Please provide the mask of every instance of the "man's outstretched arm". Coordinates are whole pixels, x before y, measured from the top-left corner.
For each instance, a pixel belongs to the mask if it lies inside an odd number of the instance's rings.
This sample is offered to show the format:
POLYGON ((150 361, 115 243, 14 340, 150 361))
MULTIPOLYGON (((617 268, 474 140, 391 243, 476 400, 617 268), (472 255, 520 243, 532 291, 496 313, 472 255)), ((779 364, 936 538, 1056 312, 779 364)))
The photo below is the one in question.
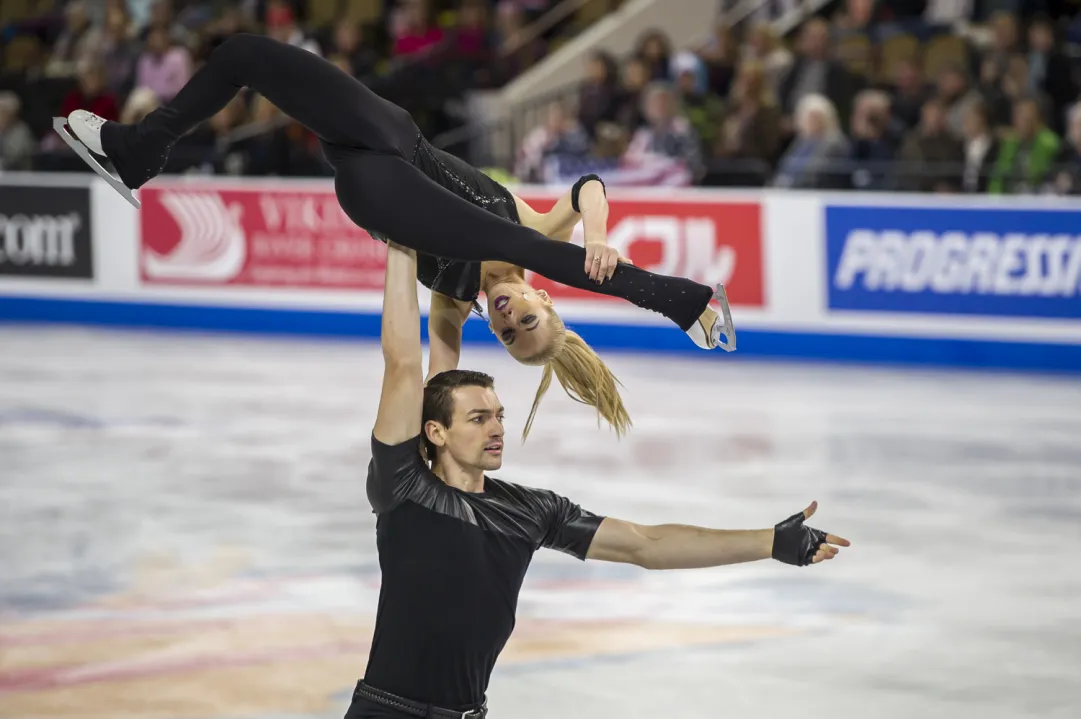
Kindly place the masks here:
POLYGON ((421 427, 423 392, 423 378, 419 307, 416 281, 417 261, 415 251, 388 242, 388 250, 382 316, 381 341, 385 367, 380 401, 373 434, 378 441, 387 445, 396 445, 419 435, 421 427))
POLYGON ((755 530, 720 530, 682 525, 643 526, 612 518, 605 518, 597 530, 587 554, 588 559, 634 564, 647 569, 680 569, 712 567, 774 558, 785 563, 801 566, 831 559, 839 552, 838 547, 851 546, 847 540, 804 525, 804 521, 818 509, 815 501, 803 512, 788 518, 772 528, 755 530))

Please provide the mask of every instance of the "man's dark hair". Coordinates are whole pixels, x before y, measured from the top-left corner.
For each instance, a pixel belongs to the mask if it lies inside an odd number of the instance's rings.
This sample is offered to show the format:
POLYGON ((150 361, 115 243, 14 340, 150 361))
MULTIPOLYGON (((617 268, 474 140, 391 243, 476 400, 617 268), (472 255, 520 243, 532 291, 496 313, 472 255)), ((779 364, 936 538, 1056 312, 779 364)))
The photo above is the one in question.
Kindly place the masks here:
POLYGON ((434 462, 436 457, 436 447, 428 439, 424 428, 427 422, 436 421, 448 428, 451 424, 454 407, 453 391, 459 388, 473 386, 487 388, 494 388, 494 378, 481 372, 457 369, 441 372, 430 379, 425 387, 423 395, 422 426, 422 440, 426 455, 430 462, 434 462))

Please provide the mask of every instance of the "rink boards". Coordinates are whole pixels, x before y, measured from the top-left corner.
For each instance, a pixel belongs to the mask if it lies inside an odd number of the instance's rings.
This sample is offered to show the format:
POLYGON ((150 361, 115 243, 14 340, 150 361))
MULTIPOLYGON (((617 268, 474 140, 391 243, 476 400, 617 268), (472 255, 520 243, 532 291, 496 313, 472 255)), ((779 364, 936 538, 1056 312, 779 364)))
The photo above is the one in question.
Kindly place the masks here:
MULTIPOLYGON (((1047 198, 938 197, 934 196, 612 188, 609 242, 642 268, 727 286, 740 339, 736 355, 1072 371, 1081 370, 1081 203, 1047 198)), ((328 180, 160 178, 139 193, 143 209, 136 211, 96 177, 8 174, 0 177, 0 320, 328 335, 377 336, 385 249, 343 216, 328 180)), ((696 353, 690 341, 663 318, 619 301, 534 279, 556 299, 562 316, 598 348, 696 353)), ((541 211, 548 208, 562 191, 523 186, 515 191, 541 211)), ((492 342, 484 322, 474 317, 467 324, 466 341, 492 342)))

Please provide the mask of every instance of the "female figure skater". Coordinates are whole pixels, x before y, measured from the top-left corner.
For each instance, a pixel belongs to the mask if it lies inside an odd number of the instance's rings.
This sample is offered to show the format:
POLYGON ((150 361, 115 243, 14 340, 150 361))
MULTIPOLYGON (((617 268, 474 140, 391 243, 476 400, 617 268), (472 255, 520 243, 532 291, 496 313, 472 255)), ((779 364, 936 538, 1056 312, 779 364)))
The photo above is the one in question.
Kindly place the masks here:
MULTIPOLYGON (((579 336, 564 329, 546 294, 534 291, 524 281, 521 267, 568 286, 622 298, 668 317, 704 349, 734 349, 734 334, 722 287, 716 293, 726 316, 722 319, 708 306, 715 290, 690 280, 654 274, 616 261, 601 232, 592 232, 587 248, 548 239, 543 233, 567 238, 585 204, 606 219, 603 186, 596 176, 583 177, 550 213, 538 214, 496 182, 458 158, 430 146, 406 111, 383 99, 331 63, 307 51, 262 36, 239 33, 220 45, 175 98, 133 126, 110 122, 85 111, 75 111, 66 121, 80 143, 113 164, 125 188, 137 189, 160 173, 175 141, 220 110, 244 87, 251 88, 318 136, 328 162, 334 167, 336 197, 349 218, 379 239, 390 239, 425 256, 418 273, 422 282, 451 301, 435 298, 436 334, 449 338, 437 351, 439 372, 456 364, 458 350, 450 329, 468 315, 459 303, 471 303, 484 288, 493 331, 519 361, 546 366, 537 402, 555 374, 571 397, 593 406, 621 435, 630 424, 611 373, 579 336), (458 309, 459 321, 448 313, 458 309)), ((98 174, 108 174, 84 155, 98 174)))

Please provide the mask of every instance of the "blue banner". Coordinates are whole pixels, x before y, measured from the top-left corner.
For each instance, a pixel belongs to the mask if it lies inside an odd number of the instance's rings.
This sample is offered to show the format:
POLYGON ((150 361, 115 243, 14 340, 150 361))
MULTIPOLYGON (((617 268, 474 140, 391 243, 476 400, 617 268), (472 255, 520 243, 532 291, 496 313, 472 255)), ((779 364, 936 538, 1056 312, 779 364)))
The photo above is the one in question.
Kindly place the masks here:
POLYGON ((828 206, 825 211, 829 308, 839 310, 947 314, 968 314, 1057 318, 1081 318, 1081 211, 994 209, 935 209, 865 206, 828 206))

